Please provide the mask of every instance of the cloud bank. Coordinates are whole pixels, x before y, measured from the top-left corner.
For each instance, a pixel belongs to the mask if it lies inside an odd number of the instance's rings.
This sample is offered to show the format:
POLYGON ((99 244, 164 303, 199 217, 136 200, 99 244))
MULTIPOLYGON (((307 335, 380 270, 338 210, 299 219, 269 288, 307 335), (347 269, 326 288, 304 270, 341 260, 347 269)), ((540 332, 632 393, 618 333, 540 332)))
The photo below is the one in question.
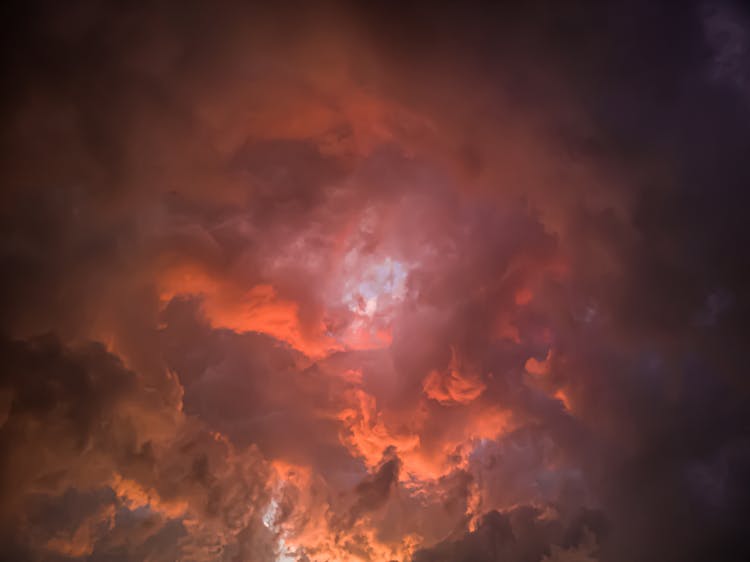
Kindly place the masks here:
POLYGON ((589 562, 747 560, 750 555, 745 523, 750 515, 750 420, 745 356, 750 278, 746 256, 750 129, 748 82, 750 15, 738 2, 607 2, 470 4, 240 3, 159 2, 146 6, 83 0, 70 3, 10 2, 3 6, 0 255, 0 559, 11 561, 239 561, 589 562))

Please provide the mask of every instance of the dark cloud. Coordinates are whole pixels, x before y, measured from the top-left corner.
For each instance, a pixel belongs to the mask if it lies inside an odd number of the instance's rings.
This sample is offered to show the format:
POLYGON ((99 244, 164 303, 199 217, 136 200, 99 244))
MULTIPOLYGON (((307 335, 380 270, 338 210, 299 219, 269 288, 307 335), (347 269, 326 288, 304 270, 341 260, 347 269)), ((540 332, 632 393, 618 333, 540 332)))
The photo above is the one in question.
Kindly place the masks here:
MULTIPOLYGON (((98 344, 89 344, 79 349, 66 349, 51 335, 27 342, 2 341, 3 375, 1 385, 4 400, 3 423, 0 433, 2 450, 3 528, 15 530, 9 548, 28 549, 30 559, 62 557, 108 559, 111 549, 125 549, 123 555, 140 551, 155 534, 181 536, 180 543, 199 552, 231 541, 259 520, 256 510, 247 511, 244 505, 258 503, 266 492, 267 470, 252 450, 237 457, 229 444, 217 440, 199 424, 182 418, 177 380, 172 379, 173 394, 166 394, 122 365, 121 361, 98 344), (188 529, 175 535, 174 525, 183 526, 192 521, 188 529), (220 535, 209 538, 212 545, 201 544, 220 529, 220 535), (138 514, 134 523, 128 511, 138 514)), ((176 542, 165 555, 174 557, 176 542)))
POLYGON ((385 460, 375 473, 375 474, 359 483, 355 489, 357 500, 350 513, 351 519, 356 519, 364 513, 377 509, 385 504, 392 490, 398 481, 399 463, 398 458, 391 458, 385 460))
POLYGON ((442 543, 430 549, 417 552, 414 558, 414 562, 467 561, 487 562, 501 560, 513 561, 528 560, 543 560, 547 562, 568 560, 584 562, 597 559, 597 536, 606 533, 606 523, 598 512, 583 511, 564 524, 555 519, 545 520, 542 513, 530 507, 522 507, 504 513, 489 511, 478 523, 477 528, 459 540, 442 543))

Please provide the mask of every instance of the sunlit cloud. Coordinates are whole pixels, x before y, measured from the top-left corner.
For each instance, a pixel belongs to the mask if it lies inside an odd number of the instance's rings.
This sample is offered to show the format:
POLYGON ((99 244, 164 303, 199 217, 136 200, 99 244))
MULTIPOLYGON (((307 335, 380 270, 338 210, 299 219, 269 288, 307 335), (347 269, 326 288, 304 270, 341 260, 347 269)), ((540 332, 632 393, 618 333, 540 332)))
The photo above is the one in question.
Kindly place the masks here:
POLYGON ((0 550, 7 560, 197 562, 606 562, 750 559, 743 526, 750 502, 745 332, 748 277, 741 250, 747 247, 748 12, 736 2, 696 2, 679 11, 667 3, 565 5, 531 1, 481 6, 360 3, 134 5, 36 2, 10 7, 2 66, 9 79, 3 95, 3 188, 0 193, 0 550))

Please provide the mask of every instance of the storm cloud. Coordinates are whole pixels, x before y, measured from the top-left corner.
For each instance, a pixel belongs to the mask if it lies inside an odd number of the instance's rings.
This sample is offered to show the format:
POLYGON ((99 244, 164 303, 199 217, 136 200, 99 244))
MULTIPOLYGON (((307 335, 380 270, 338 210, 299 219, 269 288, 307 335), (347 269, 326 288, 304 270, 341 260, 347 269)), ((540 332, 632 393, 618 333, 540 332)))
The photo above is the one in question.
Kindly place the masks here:
POLYGON ((750 420, 746 352, 750 278, 747 222, 750 136, 750 14, 740 2, 502 2, 498 3, 158 2, 145 5, 83 0, 72 2, 8 2, 3 5, 0 175, 0 559, 18 561, 177 561, 652 562, 750 559, 750 420))

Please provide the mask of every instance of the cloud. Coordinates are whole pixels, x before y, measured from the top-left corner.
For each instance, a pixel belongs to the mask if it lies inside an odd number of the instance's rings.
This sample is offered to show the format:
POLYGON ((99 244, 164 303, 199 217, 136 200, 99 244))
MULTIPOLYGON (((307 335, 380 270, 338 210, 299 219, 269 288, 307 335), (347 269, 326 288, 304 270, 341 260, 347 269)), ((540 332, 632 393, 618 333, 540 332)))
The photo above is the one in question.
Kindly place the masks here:
POLYGON ((604 530, 603 524, 596 513, 582 513, 573 521, 563 522, 541 511, 526 507, 512 510, 505 513, 491 511, 480 520, 476 529, 457 540, 444 542, 432 548, 417 552, 414 558, 415 562, 424 562, 445 560, 458 561, 468 560, 485 561, 506 560, 510 561, 536 559, 546 561, 585 561, 596 560, 596 534, 587 525, 594 525, 600 533, 604 530), (556 542, 565 544, 572 543, 567 549, 556 542))
MULTIPOLYGON (((133 513, 151 528, 139 538, 145 542, 171 520, 183 527, 181 543, 172 545, 172 555, 182 552, 196 560, 208 560, 215 549, 232 548, 242 541, 241 534, 257 524, 258 512, 246 506, 262 503, 269 471, 253 449, 238 452, 224 439, 182 414, 178 381, 172 377, 173 394, 165 394, 122 365, 121 361, 96 343, 69 350, 51 336, 26 342, 4 341, 1 349, 5 367, 2 382, 3 392, 12 397, 2 428, 3 523, 14 527, 18 544, 30 543, 36 551, 71 557, 105 557, 111 538, 122 533, 119 525, 133 513)), ((136 551, 143 545, 131 529, 126 547, 136 551)))
POLYGON ((283 2, 268 6, 231 2, 215 6, 167 2, 147 7, 84 2, 57 3, 8 3, 1 64, 8 80, 1 97, 0 303, 0 551, 13 560, 380 561, 482 560, 587 561, 745 559, 750 548, 743 532, 750 504, 745 365, 748 272, 742 249, 747 246, 748 98, 742 67, 748 17, 740 4, 691 2, 679 11, 666 2, 505 3, 492 6, 408 2, 402 6, 283 2))
POLYGON ((477 375, 465 375, 460 372, 460 366, 454 349, 452 355, 447 374, 443 377, 438 371, 432 371, 423 382, 423 387, 426 395, 442 404, 468 404, 477 398, 486 388, 477 375))

